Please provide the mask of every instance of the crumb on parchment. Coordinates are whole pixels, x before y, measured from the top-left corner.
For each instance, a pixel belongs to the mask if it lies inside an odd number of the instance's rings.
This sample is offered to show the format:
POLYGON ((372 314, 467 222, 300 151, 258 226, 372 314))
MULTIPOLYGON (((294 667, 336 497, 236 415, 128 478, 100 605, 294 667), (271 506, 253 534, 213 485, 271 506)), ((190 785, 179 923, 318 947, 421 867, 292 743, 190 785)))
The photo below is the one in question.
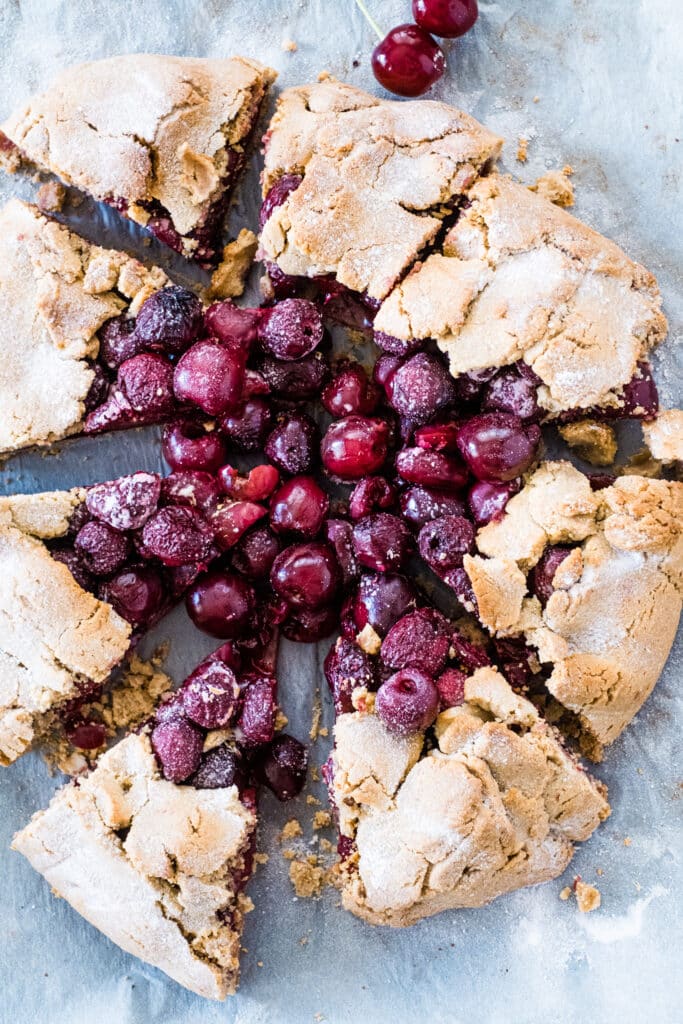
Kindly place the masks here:
POLYGON ((561 170, 551 170, 540 176, 533 185, 529 186, 530 190, 535 192, 552 203, 561 207, 571 207, 574 203, 574 187, 569 179, 574 169, 568 165, 561 170))
POLYGON ((528 139, 521 136, 518 140, 518 145, 516 157, 517 161, 521 163, 525 163, 527 161, 528 139))
POLYGON ((302 860, 293 860, 290 865, 289 876, 298 898, 314 898, 320 895, 323 887, 325 874, 324 870, 315 863, 311 863, 312 857, 302 860))
POLYGON ((303 832, 300 822, 296 819, 292 818, 287 822, 280 833, 280 842, 302 836, 303 832))

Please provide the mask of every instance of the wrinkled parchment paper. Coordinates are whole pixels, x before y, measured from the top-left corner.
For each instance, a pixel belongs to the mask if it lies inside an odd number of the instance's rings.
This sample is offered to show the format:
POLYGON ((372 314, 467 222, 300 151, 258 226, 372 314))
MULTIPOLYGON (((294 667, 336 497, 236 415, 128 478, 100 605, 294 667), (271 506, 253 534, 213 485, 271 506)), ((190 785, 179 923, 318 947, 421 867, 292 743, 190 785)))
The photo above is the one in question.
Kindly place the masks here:
MULTIPOLYGON (((47 802, 59 779, 49 777, 42 759, 32 754, 0 774, 0 1024, 295 1024, 318 1021, 343 1024, 423 1021, 427 1024, 569 1024, 682 1020, 679 952, 681 764, 679 758, 681 643, 645 709, 596 771, 609 784, 613 815, 580 851, 562 880, 505 897, 488 909, 445 914, 402 932, 371 928, 339 910, 334 890, 318 901, 295 899, 275 835, 291 815, 302 819, 308 839, 313 808, 303 798, 285 808, 264 797, 261 847, 272 855, 249 887, 257 908, 246 921, 241 992, 222 1006, 202 1001, 116 948, 49 892, 46 883, 8 846, 13 832, 47 802), (578 873, 602 891, 602 909, 580 915, 574 901, 560 902, 559 893, 578 873)), ((671 326, 669 341, 655 359, 664 404, 680 396, 683 313, 679 276, 683 246, 680 227, 683 4, 665 0, 480 0, 481 20, 471 35, 449 47, 449 73, 434 93, 475 115, 506 137, 505 168, 528 183, 549 169, 573 166, 577 213, 651 268, 659 277, 671 326), (528 139, 528 162, 516 162, 518 138, 528 139)), ((41 0, 1 0, 0 5, 0 119, 66 64, 123 52, 146 51, 211 56, 245 53, 277 67, 280 87, 307 81, 323 69, 360 86, 376 89, 368 65, 374 38, 350 0, 41 0)), ((63 444, 59 453, 22 455, 7 462, 0 473, 2 493, 66 487, 137 470, 162 468, 154 430, 63 444)), ((294 735, 307 738, 324 649, 285 644, 281 662, 282 700, 294 735)), ((177 682, 215 644, 192 629, 180 608, 155 631, 145 650, 164 637, 173 640, 167 667, 177 682)), ((255 227, 258 165, 255 156, 231 225, 255 227)), ((409 0, 367 0, 384 29, 409 18, 409 0)), ((29 198, 36 186, 2 176, 0 200, 16 192, 29 198)), ((111 219, 101 218, 88 226, 93 237, 112 242, 111 219)), ((313 762, 324 762, 330 740, 321 737, 313 747, 313 762)), ((331 706, 324 699, 324 723, 331 725, 331 706)))

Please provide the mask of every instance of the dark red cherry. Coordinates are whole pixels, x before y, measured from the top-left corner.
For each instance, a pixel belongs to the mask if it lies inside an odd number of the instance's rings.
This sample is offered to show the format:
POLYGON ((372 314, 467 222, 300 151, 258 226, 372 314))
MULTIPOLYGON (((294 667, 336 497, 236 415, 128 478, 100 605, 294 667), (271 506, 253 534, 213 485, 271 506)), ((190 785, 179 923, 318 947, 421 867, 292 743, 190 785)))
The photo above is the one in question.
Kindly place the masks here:
POLYGON ((450 453, 457 452, 457 437, 459 428, 457 422, 447 421, 422 426, 414 432, 414 442, 418 447, 428 450, 450 453))
POLYGON ((506 413, 486 413, 469 418, 461 424, 458 437, 458 448, 473 473, 478 479, 493 482, 507 482, 520 475, 529 468, 537 456, 541 435, 540 428, 535 424, 524 425, 518 416, 506 413))
POLYGON ((378 572, 393 572, 399 569, 408 557, 413 545, 412 538, 407 528, 400 518, 388 513, 377 513, 360 519, 353 527, 353 545, 356 558, 361 565, 378 572))
POLYGON ((272 413, 269 403, 263 398, 256 396, 247 399, 235 412, 227 414, 220 421, 221 432, 227 437, 229 441, 242 451, 253 451, 261 448, 272 426, 272 413))
POLYGON ((323 353, 317 351, 301 359, 294 361, 281 361, 271 357, 264 357, 259 364, 261 373, 273 393, 289 401, 296 401, 317 398, 329 377, 329 364, 323 353))
POLYGON ((205 340, 195 344, 182 356, 175 369, 173 380, 174 393, 180 401, 192 403, 211 416, 221 416, 238 407, 241 399, 245 373, 244 356, 216 342, 205 340))
POLYGON ((298 360, 312 353, 321 343, 323 336, 323 325, 321 313, 313 303, 306 299, 289 298, 268 309, 263 309, 258 332, 259 340, 263 349, 279 360, 298 360))
POLYGON ((248 686, 244 693, 239 723, 243 741, 250 747, 259 746, 270 742, 273 738, 277 711, 276 696, 276 681, 271 677, 257 678, 248 686))
POLYGON ((278 423, 267 439, 264 450, 267 457, 284 472, 293 475, 309 473, 317 460, 320 440, 318 427, 311 417, 302 412, 290 412, 280 418, 278 423))
POLYGON ((276 593, 294 607, 315 610, 331 603, 337 594, 340 582, 340 571, 331 545, 320 543, 307 543, 292 546, 284 550, 274 561, 271 572, 271 583, 276 593))
POLYGON ((459 499, 446 493, 418 486, 409 487, 400 497, 400 506, 402 515, 412 526, 420 528, 430 521, 446 516, 464 516, 466 511, 464 503, 459 499))
POLYGON ((84 525, 75 538, 74 548, 79 559, 86 570, 96 576, 107 576, 113 573, 123 565, 131 551, 129 538, 104 522, 92 520, 84 525))
POLYGON ((390 629, 383 641, 380 654, 383 664, 394 670, 412 666, 420 669, 433 678, 445 668, 448 659, 450 646, 449 626, 447 620, 434 609, 423 608, 415 610, 399 619, 390 629))
POLYGON ((187 595, 186 605, 189 616, 197 627, 212 636, 224 639, 238 638, 246 628, 253 614, 255 606, 255 594, 249 583, 236 574, 221 570, 214 570, 203 575, 196 581, 187 595))
POLYGON ((262 229, 274 210, 283 204, 286 200, 288 196, 298 188, 302 181, 302 177, 294 174, 286 174, 281 177, 273 184, 263 200, 259 216, 259 228, 262 229))
POLYGON ((205 729, 217 729, 226 727, 235 717, 239 707, 241 691, 235 675, 231 668, 217 661, 204 663, 185 682, 180 692, 184 711, 188 718, 205 729))
POLYGON ((375 703, 376 713, 387 729, 393 733, 405 736, 427 729, 435 720, 439 706, 439 695, 432 679, 418 668, 409 667, 400 670, 390 677, 378 690, 375 703))
POLYGON ((439 358, 424 352, 418 352, 403 363, 390 377, 386 386, 387 398, 392 408, 402 417, 417 425, 425 423, 435 417, 440 411, 453 402, 454 396, 453 379, 439 358))
POLYGON ((432 521, 424 525, 420 531, 418 542, 420 554, 431 568, 440 576, 462 565, 464 556, 474 549, 475 530, 471 522, 462 516, 450 515, 432 521))
POLYGON ((182 505, 196 508, 205 513, 209 512, 216 506, 224 494, 215 477, 211 473, 195 471, 178 471, 170 474, 161 481, 161 500, 165 504, 182 505))
POLYGON ((162 451, 166 461, 174 471, 201 471, 213 473, 225 462, 227 455, 226 446, 220 434, 216 430, 207 431, 203 424, 194 420, 182 419, 167 425, 164 430, 162 442, 162 451))
POLYGON ((72 745, 83 750, 95 750, 105 743, 107 731, 103 723, 76 718, 70 722, 66 730, 67 738, 72 745))
POLYGON ((193 787, 197 789, 217 789, 228 788, 235 784, 240 791, 246 787, 247 777, 243 758, 239 749, 226 742, 220 746, 212 749, 203 754, 200 766, 190 780, 193 787))
POLYGON ((357 363, 347 362, 339 366, 335 375, 322 392, 321 401, 326 410, 335 418, 339 418, 351 415, 371 415, 377 407, 380 397, 379 389, 368 377, 362 366, 357 363))
POLYGON ((142 349, 142 345, 134 331, 135 320, 122 315, 106 322, 99 332, 100 347, 98 356, 101 362, 110 369, 116 369, 126 360, 139 353, 142 349))
POLYGON ((537 399, 537 384, 528 376, 518 370, 517 366, 510 366, 500 371, 485 387, 482 406, 483 411, 497 411, 511 413, 517 416, 524 422, 531 422, 540 418, 541 413, 537 399))
POLYGON ((174 783, 183 782, 196 772, 200 765, 204 741, 204 732, 197 726, 177 713, 175 716, 158 723, 154 728, 151 735, 151 743, 165 778, 174 783))
POLYGON ((638 364, 636 373, 632 379, 624 388, 622 394, 622 401, 623 405, 622 416, 646 420, 654 419, 659 409, 659 402, 657 389, 649 363, 643 361, 638 364))
POLYGON ((373 370, 373 381, 386 390, 393 375, 402 364, 402 359, 396 355, 384 354, 377 359, 373 370))
POLYGON ((476 22, 478 15, 478 9, 477 0, 412 0, 412 6, 413 16, 417 24, 426 31, 442 38, 458 38, 470 30, 476 22))
POLYGON ((201 514, 191 507, 168 506, 157 511, 143 526, 141 538, 144 551, 163 562, 166 566, 181 566, 188 563, 206 563, 215 552, 213 545, 213 533, 201 514))
POLYGON ((297 795, 301 790, 305 782, 308 759, 307 749, 298 741, 284 733, 274 739, 259 761, 257 767, 257 776, 274 794, 281 801, 286 801, 297 795))
POLYGON ((207 331, 230 348, 247 352, 257 339, 259 322, 261 317, 261 311, 257 310, 237 307, 233 302, 226 300, 215 304, 209 307, 204 314, 204 324, 207 331))
POLYGON ((100 588, 100 598, 110 603, 119 614, 134 626, 147 626, 159 613, 165 602, 165 590, 161 575, 155 567, 146 565, 128 566, 115 575, 100 588))
POLYGON ((110 388, 106 401, 88 414, 83 432, 92 434, 107 430, 114 430, 159 422, 171 414, 175 407, 173 391, 173 368, 165 357, 153 353, 141 353, 123 362, 119 367, 116 381, 110 388))
POLYGON ((360 632, 368 623, 381 636, 385 635, 391 627, 400 617, 416 607, 417 602, 415 592, 411 584, 405 577, 394 574, 376 574, 370 573, 361 577, 353 606, 353 616, 356 628, 360 632))
POLYGON ((235 569, 250 580, 259 581, 268 578, 273 563, 281 549, 280 540, 266 525, 245 533, 232 550, 232 563, 235 569))
POLYGON ((414 447, 403 449, 396 458, 396 468, 399 475, 407 482, 449 493, 460 493, 468 482, 468 471, 458 457, 414 447))
POLYGON ((329 499, 312 476, 296 476, 285 482, 273 495, 270 505, 270 519, 272 528, 278 533, 291 533, 300 534, 306 537, 314 537, 321 530, 329 505, 329 499))
POLYGON ((230 465, 226 465, 221 468, 218 475, 223 489, 231 498, 238 500, 260 502, 269 498, 279 483, 279 473, 275 467, 267 464, 260 464, 249 470, 246 476, 230 465))
POLYGON ((268 514, 266 509, 263 505, 250 501, 228 501, 221 502, 210 514, 210 524, 218 546, 224 551, 231 549, 252 526, 268 514))
POLYGON ((529 577, 529 588, 539 599, 544 607, 554 591, 553 580, 558 568, 571 552, 572 548, 565 546, 553 546, 547 548, 539 561, 532 570, 529 577))
POLYGON ((424 94, 442 77, 446 66, 443 52, 431 35, 419 26, 408 23, 402 24, 391 30, 375 48, 372 55, 372 66, 375 77, 384 88, 400 96, 415 97, 424 94))
POLYGON ((372 692, 376 687, 376 675, 372 659, 353 641, 340 637, 331 648, 325 660, 324 671, 334 702, 336 714, 349 713, 353 711, 351 696, 354 689, 358 687, 365 687, 372 692))
POLYGON ((391 508, 396 503, 396 489, 383 476, 368 476, 359 480, 349 498, 349 514, 354 521, 379 510, 385 510, 391 508))
POLYGON ((338 563, 342 573, 344 587, 347 587, 357 579, 360 573, 359 567, 354 553, 352 524, 344 520, 328 518, 325 522, 325 535, 327 540, 334 548, 338 563))
POLYGON ((92 575, 84 566, 78 554, 71 548, 53 548, 50 552, 51 556, 55 561, 60 562, 66 566, 77 583, 85 590, 94 592, 96 585, 92 575))
POLYGON ((136 318, 135 333, 137 340, 146 351, 158 351, 169 354, 178 354, 184 351, 200 334, 202 327, 202 305, 196 295, 184 288, 172 285, 153 294, 142 304, 136 318))
POLYGON ((484 525, 490 521, 500 519, 510 498, 519 488, 519 481, 513 481, 509 483, 496 483, 484 481, 478 481, 470 489, 468 493, 468 505, 475 523, 479 526, 484 525))
POLYGON ((465 695, 465 685, 467 678, 466 674, 460 670, 455 668, 447 668, 436 680, 436 686, 438 693, 440 710, 461 705, 464 703, 465 695))
POLYGON ((157 508, 161 490, 161 482, 158 474, 139 472, 118 479, 93 485, 87 489, 85 503, 88 510, 93 517, 107 523, 117 530, 131 530, 140 528, 157 508))
POLYGON ((408 341, 391 336, 381 332, 375 331, 373 334, 373 339, 375 343, 383 352, 393 356, 405 356, 419 349, 425 344, 424 339, 413 339, 408 341))
POLYGON ((323 437, 321 448, 321 454, 323 465, 327 472, 343 480, 353 480, 377 472, 386 461, 390 438, 390 431, 387 423, 383 420, 352 415, 332 423, 323 437))

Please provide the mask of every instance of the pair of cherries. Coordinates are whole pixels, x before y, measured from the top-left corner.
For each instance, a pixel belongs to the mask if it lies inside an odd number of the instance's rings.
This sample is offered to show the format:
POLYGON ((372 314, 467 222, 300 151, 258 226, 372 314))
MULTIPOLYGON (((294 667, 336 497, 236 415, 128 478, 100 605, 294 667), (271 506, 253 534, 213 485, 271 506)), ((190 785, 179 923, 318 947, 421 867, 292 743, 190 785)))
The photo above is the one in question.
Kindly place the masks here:
POLYGON ((381 85, 390 91, 402 96, 413 97, 423 94, 442 77, 446 64, 443 50, 433 37, 454 38, 461 36, 471 29, 478 17, 477 0, 412 0, 412 9, 415 22, 402 24, 390 30, 384 38, 365 7, 363 0, 355 0, 381 40, 372 53, 373 73, 381 85))

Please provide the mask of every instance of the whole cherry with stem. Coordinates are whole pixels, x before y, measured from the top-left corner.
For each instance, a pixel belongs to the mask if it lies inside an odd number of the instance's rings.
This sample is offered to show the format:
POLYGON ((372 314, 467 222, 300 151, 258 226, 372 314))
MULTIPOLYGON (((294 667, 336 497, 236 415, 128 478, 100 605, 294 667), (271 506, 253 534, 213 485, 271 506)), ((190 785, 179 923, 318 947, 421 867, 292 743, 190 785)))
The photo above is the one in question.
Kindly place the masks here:
POLYGON ((428 31, 415 24, 407 23, 394 27, 385 35, 371 16, 363 0, 354 1, 380 40, 372 55, 373 73, 380 84, 390 91, 401 96, 414 97, 422 95, 443 76, 446 65, 444 53, 428 31))

